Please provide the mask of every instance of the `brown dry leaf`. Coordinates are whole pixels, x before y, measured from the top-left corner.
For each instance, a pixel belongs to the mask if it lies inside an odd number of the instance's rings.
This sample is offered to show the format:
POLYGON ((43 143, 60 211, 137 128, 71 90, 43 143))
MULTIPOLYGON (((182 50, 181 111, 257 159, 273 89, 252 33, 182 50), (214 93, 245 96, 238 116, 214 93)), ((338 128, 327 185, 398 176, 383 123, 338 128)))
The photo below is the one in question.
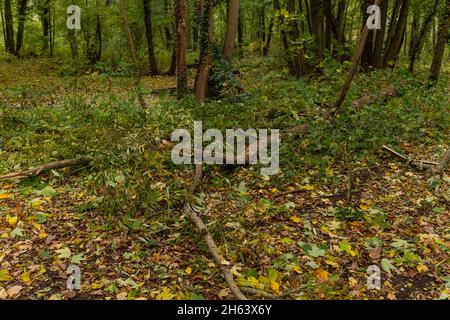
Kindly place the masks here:
POLYGON ((7 292, 6 291, 3 287, 0 287, 0 300, 6 300, 8 296, 7 292))
POLYGON ((17 296, 23 288, 22 286, 13 286, 8 289, 7 288, 7 293, 10 298, 13 298, 17 296))

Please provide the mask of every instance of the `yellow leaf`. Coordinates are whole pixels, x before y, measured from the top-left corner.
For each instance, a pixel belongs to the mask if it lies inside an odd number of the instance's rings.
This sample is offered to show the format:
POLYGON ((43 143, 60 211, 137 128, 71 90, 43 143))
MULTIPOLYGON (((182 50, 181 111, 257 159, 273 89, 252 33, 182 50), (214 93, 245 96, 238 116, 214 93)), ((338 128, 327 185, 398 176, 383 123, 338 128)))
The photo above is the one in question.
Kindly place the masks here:
POLYGON ((91 285, 92 290, 93 289, 96 290, 102 288, 104 286, 103 283, 95 282, 91 285))
POLYGON ((18 221, 18 217, 16 216, 11 217, 11 216, 8 215, 6 218, 6 220, 11 227, 15 226, 16 225, 18 221))
POLYGON ((47 233, 42 231, 42 232, 39 233, 39 238, 42 239, 46 238, 48 235, 47 233))
POLYGON ((426 272, 429 270, 427 266, 425 264, 421 264, 417 266, 417 269, 419 273, 426 272))
POLYGON ((367 211, 371 208, 369 206, 365 204, 361 204, 360 207, 361 210, 363 211, 367 211))
POLYGON ((31 202, 32 207, 36 208, 41 206, 41 205, 45 203, 45 201, 39 198, 35 198, 37 199, 33 199, 31 202))
POLYGON ((247 280, 249 285, 252 287, 257 288, 259 286, 259 282, 258 279, 257 279, 254 277, 249 277, 247 280))
POLYGON ((301 221, 301 219, 300 218, 296 216, 293 216, 289 219, 295 223, 300 223, 301 221))
POLYGON ((293 271, 298 274, 301 274, 302 272, 300 268, 301 267, 299 267, 295 265, 292 267, 292 269, 293 271))
POLYGON ((329 260, 325 260, 325 263, 336 268, 340 267, 339 266, 339 264, 333 261, 329 260))
POLYGON ((3 281, 7 282, 8 281, 12 280, 12 278, 9 274, 8 270, 6 270, 2 269, 1 271, 0 269, 0 282, 3 281))
POLYGON ((191 267, 187 267, 185 271, 187 275, 190 275, 192 272, 192 268, 191 267))
POLYGON ((278 293, 279 292, 279 288, 280 286, 277 282, 273 281, 271 283, 271 288, 274 292, 278 293))
POLYGON ((8 199, 11 198, 12 194, 10 193, 3 193, 5 194, 0 194, 0 200, 8 199))
POLYGON ((28 285, 32 283, 32 281, 28 272, 23 272, 25 273, 22 273, 21 277, 24 282, 28 285))
POLYGON ((311 185, 307 184, 307 185, 302 186, 302 189, 308 191, 316 190, 315 189, 315 187, 311 185))
POLYGON ((352 287, 356 286, 357 284, 357 280, 355 278, 351 277, 349 277, 348 282, 349 282, 349 286, 352 287))

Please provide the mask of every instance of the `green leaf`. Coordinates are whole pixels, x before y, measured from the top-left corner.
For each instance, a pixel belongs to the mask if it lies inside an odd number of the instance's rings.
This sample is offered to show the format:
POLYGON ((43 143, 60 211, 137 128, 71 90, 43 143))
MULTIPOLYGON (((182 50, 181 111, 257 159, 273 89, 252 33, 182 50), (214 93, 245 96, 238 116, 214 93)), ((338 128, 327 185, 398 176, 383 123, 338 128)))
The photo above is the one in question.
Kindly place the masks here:
POLYGON ((58 256, 58 258, 62 259, 66 259, 71 257, 71 250, 67 247, 62 249, 56 250, 56 253, 60 254, 58 256))
POLYGON ((50 197, 51 198, 55 197, 58 193, 56 190, 49 186, 46 187, 40 191, 40 194, 46 197, 50 197))
POLYGON ((391 272, 391 270, 395 270, 396 269, 394 265, 392 264, 392 260, 387 259, 383 258, 381 262, 381 266, 384 271, 390 274, 391 272))
POLYGON ((23 237, 23 229, 19 228, 15 228, 15 229, 11 231, 10 235, 14 238, 17 237, 23 237))
POLYGON ((77 255, 72 256, 71 261, 71 263, 76 264, 80 264, 81 262, 82 261, 87 260, 83 257, 85 256, 81 253, 79 254, 75 254, 77 255))

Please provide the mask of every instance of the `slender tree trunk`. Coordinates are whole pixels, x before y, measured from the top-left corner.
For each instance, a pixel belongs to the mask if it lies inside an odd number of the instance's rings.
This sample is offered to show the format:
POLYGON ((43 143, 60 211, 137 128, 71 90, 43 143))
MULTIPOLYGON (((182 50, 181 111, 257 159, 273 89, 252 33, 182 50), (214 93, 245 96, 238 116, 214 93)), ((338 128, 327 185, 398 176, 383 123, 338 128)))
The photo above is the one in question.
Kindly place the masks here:
POLYGON ((160 73, 158 67, 154 48, 153 33, 152 27, 151 10, 151 5, 150 0, 143 0, 144 18, 146 34, 147 45, 149 62, 150 66, 150 70, 152 75, 156 75, 160 73))
POLYGON ((23 44, 23 38, 25 23, 28 0, 20 0, 18 4, 18 27, 17 32, 16 47, 15 52, 18 57, 21 53, 21 49, 23 44))
MULTIPOLYGON (((358 69, 358 66, 362 56, 370 30, 368 28, 366 23, 362 32, 360 41, 358 46, 355 52, 351 69, 348 72, 347 77, 341 90, 339 97, 333 107, 333 111, 330 113, 329 118, 332 119, 336 116, 341 109, 344 101, 346 97, 352 81, 358 69)), ((374 0, 374 5, 380 5, 380 0, 374 0)))
POLYGON ((441 70, 446 44, 448 39, 450 20, 450 0, 446 0, 446 5, 445 3, 444 11, 440 19, 439 30, 437 39, 437 43, 435 48, 433 60, 430 73, 430 78, 429 76, 430 81, 434 82, 438 80, 441 70))
POLYGON ((437 7, 439 0, 435 0, 434 6, 429 13, 425 18, 423 23, 417 36, 418 37, 412 37, 411 42, 411 46, 409 54, 410 61, 409 66, 409 70, 411 73, 414 72, 415 61, 419 56, 423 46, 425 40, 427 35, 429 34, 432 21, 436 15, 437 7))
POLYGON ((14 37, 13 17, 12 13, 11 0, 5 0, 5 20, 6 37, 5 39, 7 53, 8 52, 12 54, 15 54, 14 37))
POLYGON ((70 30, 68 31, 69 35, 69 40, 71 51, 72 59, 76 59, 78 56, 78 44, 77 42, 75 30, 70 30))
POLYGON ((310 0, 311 19, 312 31, 314 36, 316 47, 317 56, 319 61, 323 61, 324 55, 323 30, 324 8, 324 0, 310 0))
POLYGON ((226 35, 225 37, 223 53, 226 58, 231 59, 234 52, 234 48, 235 44, 236 34, 239 22, 240 0, 229 0, 229 4, 226 35))
POLYGON ((185 95, 187 91, 187 80, 186 57, 186 41, 185 36, 186 32, 185 21, 185 0, 175 0, 174 9, 174 13, 176 25, 175 30, 176 28, 177 50, 177 98, 182 99, 185 95))
MULTIPOLYGON (((369 67, 373 65, 373 63, 374 38, 375 32, 374 30, 369 30, 369 32, 365 47, 362 56, 361 60, 361 64, 365 71, 367 71, 369 67)), ((363 29, 366 23, 369 16, 367 12, 367 8, 372 4, 372 0, 364 0, 360 2, 362 3, 360 8, 363 16, 364 17, 362 21, 363 25, 363 29)))
POLYGON ((241 50, 243 46, 244 40, 244 20, 242 14, 242 9, 240 8, 239 20, 238 25, 238 44, 239 50, 241 50))
MULTIPOLYGON (((296 46, 293 53, 293 68, 292 73, 298 78, 302 76, 304 71, 304 67, 303 54, 302 50, 296 46)), ((298 24, 296 20, 291 20, 291 30, 290 35, 293 42, 297 42, 300 35, 298 27, 298 24)), ((295 0, 287 0, 287 10, 291 15, 295 15, 295 0)))
POLYGON ((401 49, 405 34, 407 24, 407 20, 409 12, 410 0, 403 0, 398 21, 396 27, 395 31, 392 36, 391 42, 386 52, 384 60, 386 66, 393 67, 397 61, 401 49))
POLYGON ((199 103, 205 102, 208 94, 208 85, 210 76, 212 60, 211 50, 210 46, 212 39, 212 9, 213 11, 211 0, 200 0, 199 20, 200 24, 200 64, 197 72, 195 84, 195 92, 196 98, 199 103))
POLYGON ((3 11, 3 3, 0 2, 0 18, 2 21, 2 32, 5 45, 5 50, 7 53, 6 37, 7 39, 6 35, 5 18, 3 11))
POLYGON ((50 7, 49 9, 50 1, 48 0, 42 0, 40 6, 41 4, 41 17, 43 40, 43 45, 42 50, 48 54, 49 43, 50 27, 50 7))
POLYGON ((384 43, 386 32, 389 3, 389 0, 382 0, 380 5, 381 13, 381 29, 376 31, 375 43, 374 47, 373 60, 373 67, 381 70, 384 66, 384 59, 383 55, 384 49, 384 43))

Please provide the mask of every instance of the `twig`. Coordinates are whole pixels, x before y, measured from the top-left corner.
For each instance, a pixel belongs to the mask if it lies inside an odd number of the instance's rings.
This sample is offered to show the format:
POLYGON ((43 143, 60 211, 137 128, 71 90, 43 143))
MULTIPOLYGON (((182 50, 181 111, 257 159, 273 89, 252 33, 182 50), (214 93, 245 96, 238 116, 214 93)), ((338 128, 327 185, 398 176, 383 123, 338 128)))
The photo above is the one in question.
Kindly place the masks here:
POLYGON ((410 158, 398 152, 397 152, 390 147, 383 145, 383 149, 389 152, 399 158, 403 160, 407 163, 420 170, 423 170, 424 168, 429 169, 433 168, 439 165, 438 164, 438 163, 426 160, 419 161, 413 160, 410 158))
POLYGON ((216 263, 220 268, 223 274, 225 279, 229 286, 233 294, 237 299, 242 300, 247 300, 247 298, 241 291, 234 281, 233 276, 231 272, 228 268, 223 262, 224 260, 218 252, 217 247, 214 241, 205 224, 202 220, 190 207, 190 203, 194 193, 200 185, 203 173, 202 166, 200 165, 196 165, 195 172, 194 181, 186 197, 186 198, 183 210, 184 214, 188 217, 192 224, 195 226, 202 236, 207 245, 210 252, 213 258, 216 263))
POLYGON ((279 299, 280 296, 276 295, 274 295, 265 291, 257 289, 244 287, 240 287, 240 290, 245 293, 252 296, 259 296, 268 299, 272 300, 276 300, 279 299))
POLYGON ((14 172, 6 174, 7 175, 0 176, 0 181, 15 179, 22 179, 39 175, 43 172, 50 170, 53 170, 76 166, 85 165, 94 159, 90 157, 83 157, 79 158, 57 161, 49 163, 27 170, 18 172, 14 172))

